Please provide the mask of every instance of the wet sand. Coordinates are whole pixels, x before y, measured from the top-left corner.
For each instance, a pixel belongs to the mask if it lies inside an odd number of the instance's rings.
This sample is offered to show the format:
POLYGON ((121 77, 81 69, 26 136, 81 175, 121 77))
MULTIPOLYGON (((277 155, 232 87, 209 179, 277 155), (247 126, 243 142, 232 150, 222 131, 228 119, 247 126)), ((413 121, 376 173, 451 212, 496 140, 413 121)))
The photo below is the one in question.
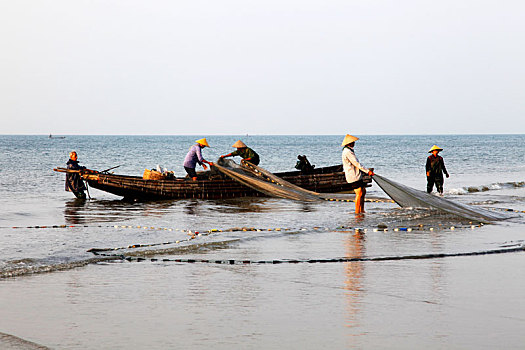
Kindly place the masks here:
MULTIPOLYGON (((451 257, 439 259, 315 264, 237 265, 184 264, 169 262, 120 262, 96 264, 70 270, 3 280, 0 290, 1 330, 47 347, 59 349, 189 348, 196 349, 266 348, 335 349, 361 348, 368 349, 444 348, 521 349, 525 340, 525 305, 522 301, 522 292, 525 288, 523 252, 483 256, 451 257)), ((334 232, 320 232, 302 235, 290 235, 255 243, 241 242, 218 251, 202 252, 202 257, 291 256, 292 252, 311 251, 314 243, 321 255, 373 256, 385 237, 378 233, 361 234, 334 232)), ((519 239, 521 235, 515 227, 489 226, 477 232, 483 241, 487 236, 519 239)), ((449 232, 435 235, 434 248, 447 250, 455 243, 461 251, 462 232, 453 237, 449 232)), ((429 250, 421 245, 414 250, 429 250)))

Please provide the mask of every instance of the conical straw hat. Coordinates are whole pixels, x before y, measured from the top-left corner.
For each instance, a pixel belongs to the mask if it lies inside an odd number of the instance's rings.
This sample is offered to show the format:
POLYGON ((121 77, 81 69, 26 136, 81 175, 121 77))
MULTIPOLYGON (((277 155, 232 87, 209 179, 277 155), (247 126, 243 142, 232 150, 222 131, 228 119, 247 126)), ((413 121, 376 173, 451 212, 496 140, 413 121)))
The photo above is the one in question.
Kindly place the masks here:
POLYGON ((442 151, 444 150, 436 145, 434 145, 428 152, 429 153, 431 153, 435 150, 442 151))
POLYGON ((196 140, 195 142, 202 145, 206 147, 210 147, 208 143, 207 142, 206 138, 201 138, 203 139, 196 140))
POLYGON ((342 147, 346 146, 346 145, 356 141, 360 139, 356 137, 349 134, 347 134, 344 139, 341 145, 342 147))
POLYGON ((239 140, 233 144, 232 147, 237 148, 246 148, 247 146, 240 140, 239 140))

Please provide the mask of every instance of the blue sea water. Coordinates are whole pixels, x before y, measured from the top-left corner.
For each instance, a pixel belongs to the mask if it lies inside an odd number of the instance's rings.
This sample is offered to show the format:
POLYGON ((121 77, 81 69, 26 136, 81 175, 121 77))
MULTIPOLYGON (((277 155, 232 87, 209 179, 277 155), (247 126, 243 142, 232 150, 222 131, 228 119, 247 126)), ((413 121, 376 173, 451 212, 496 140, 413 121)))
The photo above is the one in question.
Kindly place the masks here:
MULTIPOLYGON (((125 331, 89 311, 90 304, 101 313, 103 308, 114 314, 126 310, 122 322, 129 333, 141 328, 129 321, 135 313, 124 303, 141 303, 155 310, 139 308, 140 317, 179 321, 185 325, 178 332, 164 325, 148 327, 139 344, 156 348, 178 345, 168 334, 190 332, 194 335, 179 344, 199 349, 215 344, 218 348, 239 347, 256 348, 278 346, 275 337, 287 335, 290 347, 310 345, 315 349, 330 338, 335 348, 346 348, 351 337, 359 347, 378 347, 391 334, 374 312, 388 306, 411 309, 418 330, 440 347, 461 344, 459 331, 443 326, 433 335, 422 310, 428 307, 411 301, 429 299, 441 307, 428 311, 438 319, 449 317, 475 318, 480 311, 477 302, 464 300, 468 310, 448 298, 449 294, 461 299, 470 287, 457 288, 468 280, 479 287, 480 303, 493 302, 489 312, 508 327, 500 331, 517 347, 524 339, 510 331, 521 329, 525 321, 523 308, 512 309, 506 301, 494 302, 489 292, 504 282, 507 300, 518 300, 520 284, 511 276, 499 281, 498 268, 506 269, 522 280, 525 265, 522 252, 501 257, 467 257, 452 262, 339 264, 325 267, 301 266, 279 269, 268 266, 235 266, 230 268, 170 263, 105 262, 87 251, 92 248, 118 248, 136 244, 151 245, 138 250, 118 250, 123 254, 135 257, 269 260, 396 256, 485 251, 523 244, 525 197, 525 135, 449 135, 361 136, 354 149, 361 163, 381 175, 417 189, 425 190, 425 160, 432 145, 439 145, 451 178, 445 180, 445 198, 498 211, 513 209, 510 220, 481 227, 458 217, 414 209, 402 209, 391 203, 368 203, 365 218, 353 216, 353 203, 334 202, 304 203, 272 198, 251 198, 227 200, 186 200, 127 203, 110 194, 90 188, 91 200, 80 202, 64 189, 64 175, 51 169, 65 166, 70 150, 77 150, 81 164, 96 171, 118 166, 114 173, 140 176, 145 169, 160 165, 184 177, 183 158, 194 141, 203 136, 73 136, 50 138, 46 135, 0 135, 0 309, 10 316, 0 321, 0 332, 14 334, 54 348, 100 348, 109 343, 115 349, 133 345, 125 331), (484 266, 488 275, 494 276, 486 286, 463 271, 482 276, 475 266, 484 266), (240 334, 221 325, 229 317, 245 320, 244 327, 237 323, 240 334), (53 306, 38 315, 24 306, 43 301, 53 306), (36 321, 50 324, 41 331, 34 331, 36 321), (413 286, 413 290, 395 284, 401 278, 413 286), (319 322, 326 322, 325 335, 305 330, 324 329, 319 322), (87 343, 95 333, 102 340, 87 343), (276 292, 284 286, 289 290, 281 296, 276 292), (187 301, 181 301, 174 292, 186 295, 187 301), (19 299, 9 297, 17 290, 21 293, 19 299), (207 332, 199 331, 199 323, 207 326, 207 332), (287 324, 287 319, 294 319, 298 327, 287 324), (67 324, 81 324, 82 331, 67 324), (147 287, 155 296, 142 293, 147 287), (303 311, 311 320, 300 319, 303 311), (56 293, 67 295, 61 302, 56 293), (289 312, 278 313, 290 304, 289 312), (77 311, 74 315, 67 312, 70 307, 77 311), (216 304, 226 302, 225 310, 216 304), (385 225, 389 231, 377 230, 385 225), (323 307, 325 292, 329 295, 323 307)), ((341 164, 341 135, 313 136, 236 135, 207 137, 211 147, 203 150, 204 157, 211 162, 233 150, 231 146, 238 138, 261 154, 261 166, 273 172, 292 170, 300 153, 318 167, 341 164)), ((428 344, 409 330, 410 318, 396 316, 402 320, 395 328, 407 337, 393 339, 394 348, 428 344)), ((468 335, 469 339, 483 336, 490 324, 477 321, 478 331, 468 335)), ((387 197, 375 184, 368 192, 371 197, 387 197)), ((396 319, 395 311, 390 309, 388 320, 396 319)))

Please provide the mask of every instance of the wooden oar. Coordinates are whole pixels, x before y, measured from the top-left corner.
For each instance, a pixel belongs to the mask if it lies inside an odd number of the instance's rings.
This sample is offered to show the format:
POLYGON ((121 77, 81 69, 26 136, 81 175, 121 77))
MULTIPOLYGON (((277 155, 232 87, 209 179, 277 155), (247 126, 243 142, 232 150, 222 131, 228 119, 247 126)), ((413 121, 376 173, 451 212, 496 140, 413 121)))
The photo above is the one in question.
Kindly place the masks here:
POLYGON ((117 165, 119 166, 116 166, 106 169, 100 172, 102 173, 106 173, 111 170, 115 169, 121 166, 122 165, 117 165))
POLYGON ((58 168, 54 168, 53 171, 65 173, 79 173, 82 171, 80 170, 75 170, 63 168, 57 167, 58 168))
POLYGON ((96 173, 98 172, 93 170, 87 169, 83 169, 77 170, 64 168, 58 167, 56 168, 54 168, 53 171, 65 173, 96 173))

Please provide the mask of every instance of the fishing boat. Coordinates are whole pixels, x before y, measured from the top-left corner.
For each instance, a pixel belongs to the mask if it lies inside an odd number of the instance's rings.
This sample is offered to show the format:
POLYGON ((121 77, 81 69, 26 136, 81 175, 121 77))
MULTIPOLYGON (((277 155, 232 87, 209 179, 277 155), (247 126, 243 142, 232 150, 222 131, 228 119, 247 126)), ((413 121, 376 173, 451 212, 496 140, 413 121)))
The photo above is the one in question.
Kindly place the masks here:
MULTIPOLYGON (((142 200, 183 199, 219 199, 256 196, 256 197, 268 195, 231 178, 212 167, 211 171, 198 172, 198 179, 194 181, 187 177, 183 178, 159 179, 145 179, 139 176, 119 175, 91 170, 69 170, 61 168, 53 169, 59 172, 78 172, 90 187, 122 197, 126 200, 142 200)), ((292 184, 307 190, 322 193, 337 193, 353 191, 354 186, 346 182, 342 165, 317 168, 310 172, 293 171, 276 173, 274 175, 292 184)), ((372 178, 365 178, 365 182, 370 183, 372 178)))

